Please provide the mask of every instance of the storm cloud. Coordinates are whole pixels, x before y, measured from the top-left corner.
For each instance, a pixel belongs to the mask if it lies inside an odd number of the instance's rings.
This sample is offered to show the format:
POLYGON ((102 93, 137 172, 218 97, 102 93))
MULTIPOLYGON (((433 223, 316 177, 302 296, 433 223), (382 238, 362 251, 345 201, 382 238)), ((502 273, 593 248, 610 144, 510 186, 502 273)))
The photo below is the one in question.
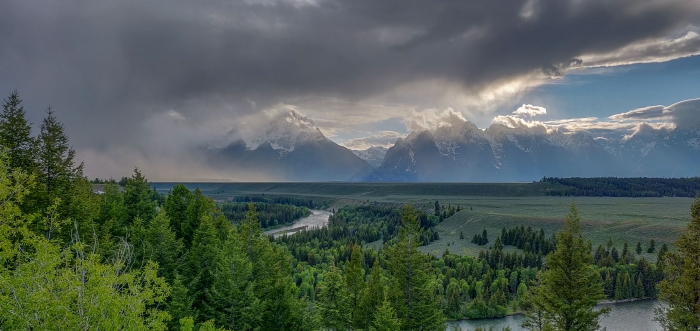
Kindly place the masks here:
POLYGON ((501 101, 516 98, 527 89, 580 68, 654 62, 700 54, 700 40, 695 28, 700 22, 700 6, 697 1, 677 0, 530 0, 480 1, 302 0, 189 1, 181 0, 60 1, 40 0, 31 1, 9 0, 0 2, 0 92, 18 89, 35 124, 43 117, 42 109, 51 104, 64 124, 79 155, 86 159, 88 173, 102 176, 117 175, 90 167, 90 158, 116 159, 142 168, 154 150, 164 152, 195 146, 245 120, 285 104, 297 106, 326 132, 383 119, 402 117, 410 124, 415 112, 449 108, 465 116, 489 116, 501 101))

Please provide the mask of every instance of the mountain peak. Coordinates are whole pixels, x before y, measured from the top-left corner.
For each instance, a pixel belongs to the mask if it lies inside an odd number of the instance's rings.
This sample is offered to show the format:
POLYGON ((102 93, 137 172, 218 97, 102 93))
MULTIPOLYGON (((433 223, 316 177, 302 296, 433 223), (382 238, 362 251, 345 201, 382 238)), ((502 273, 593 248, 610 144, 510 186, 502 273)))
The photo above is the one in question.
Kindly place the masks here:
POLYGON ((253 150, 264 144, 268 144, 282 156, 309 142, 326 140, 327 139, 313 121, 293 110, 277 114, 273 119, 265 131, 246 141, 247 149, 253 150))

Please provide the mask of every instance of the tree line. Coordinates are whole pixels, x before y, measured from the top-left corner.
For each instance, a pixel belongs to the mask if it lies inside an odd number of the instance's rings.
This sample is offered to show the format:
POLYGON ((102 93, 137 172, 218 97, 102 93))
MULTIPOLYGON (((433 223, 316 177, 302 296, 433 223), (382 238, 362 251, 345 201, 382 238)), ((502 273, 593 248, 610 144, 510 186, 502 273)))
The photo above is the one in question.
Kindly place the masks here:
POLYGON ((584 196, 607 197, 687 197, 692 198, 700 193, 700 177, 684 178, 618 178, 614 177, 596 178, 567 178, 545 177, 539 181, 543 183, 559 184, 560 186, 546 189, 546 194, 552 196, 584 196))
POLYGON ((233 202, 228 201, 224 202, 218 202, 217 206, 222 212, 228 221, 237 224, 241 222, 246 216, 250 203, 253 204, 258 214, 258 218, 263 228, 268 228, 283 225, 288 225, 301 218, 311 215, 311 211, 306 206, 300 207, 295 205, 263 202, 233 202))

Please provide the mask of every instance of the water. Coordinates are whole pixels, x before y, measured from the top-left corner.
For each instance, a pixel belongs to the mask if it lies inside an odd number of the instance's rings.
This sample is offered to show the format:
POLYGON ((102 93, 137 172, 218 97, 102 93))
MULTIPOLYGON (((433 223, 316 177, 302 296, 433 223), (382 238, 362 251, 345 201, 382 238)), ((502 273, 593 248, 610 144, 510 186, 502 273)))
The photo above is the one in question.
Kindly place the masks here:
MULTIPOLYGON (((660 306, 660 302, 655 300, 645 300, 639 301, 603 305, 600 307, 611 307, 610 315, 600 318, 601 330, 616 331, 652 331, 663 330, 657 322, 653 321, 654 315, 654 309, 660 306)), ((459 327, 464 331, 470 331, 478 327, 487 328, 492 327, 496 330, 500 330, 508 325, 513 331, 520 331, 525 330, 520 325, 523 319, 523 315, 515 315, 502 318, 479 320, 468 320, 447 322, 448 331, 455 327, 459 327)))
POLYGON ((278 237, 286 233, 288 235, 296 232, 308 229, 324 227, 328 224, 329 218, 332 213, 324 210, 309 210, 313 213, 308 216, 293 222, 292 225, 282 227, 264 232, 269 235, 271 234, 278 237))

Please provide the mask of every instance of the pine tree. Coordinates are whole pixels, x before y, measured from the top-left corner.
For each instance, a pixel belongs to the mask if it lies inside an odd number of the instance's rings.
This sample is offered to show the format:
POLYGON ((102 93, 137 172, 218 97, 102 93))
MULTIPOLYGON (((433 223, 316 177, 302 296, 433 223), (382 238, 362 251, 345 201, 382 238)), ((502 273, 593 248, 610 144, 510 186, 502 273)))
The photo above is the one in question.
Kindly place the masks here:
MULTIPOLYGON (((148 181, 138 169, 134 169, 132 177, 128 179, 123 193, 124 205, 127 215, 127 221, 130 222, 139 217, 147 226, 155 218, 157 211, 156 195, 148 181)), ((196 228, 191 229, 191 234, 194 235, 196 228)))
POLYGON ((210 319, 218 325, 234 330, 251 330, 262 323, 261 318, 264 307, 254 294, 254 283, 249 281, 252 269, 252 265, 239 249, 234 236, 230 235, 226 239, 220 252, 213 275, 214 281, 210 287, 204 290, 206 299, 202 311, 203 319, 210 319))
POLYGON ((333 265, 323 274, 323 279, 318 286, 318 308, 320 313, 322 325, 324 329, 332 330, 336 331, 341 330, 347 330, 351 329, 350 317, 351 307, 350 296, 345 287, 340 270, 333 265))
POLYGON ((360 329, 362 324, 361 308, 360 303, 365 284, 365 272, 362 266, 363 256, 360 247, 357 245, 353 245, 350 260, 346 266, 344 276, 345 286, 349 295, 350 303, 351 320, 353 329, 360 329))
MULTIPOLYGON (((41 186, 41 193, 36 197, 38 210, 46 214, 50 206, 58 201, 61 207, 69 204, 71 199, 70 191, 71 183, 76 178, 76 173, 81 172, 82 165, 76 167, 73 160, 76 152, 69 146, 68 136, 64 133, 63 125, 59 123, 50 106, 47 111, 47 115, 42 122, 39 135, 38 142, 37 164, 38 168, 38 181, 41 186)), ((45 237, 50 239, 55 226, 51 223, 52 217, 48 217, 44 231, 45 237)), ((59 207, 57 212, 61 213, 63 210, 59 207)))
POLYGON ((167 197, 163 207, 171 223, 172 227, 178 238, 182 238, 184 235, 187 212, 187 209, 192 199, 192 195, 188 188, 182 184, 178 184, 172 188, 167 197))
POLYGON ((402 217, 402 224, 399 231, 397 244, 387 251, 387 255, 393 283, 391 289, 391 293, 393 306, 400 321, 402 330, 445 330, 445 318, 442 311, 438 309, 438 303, 433 300, 428 273, 430 269, 427 258, 417 249, 420 244, 421 229, 413 208, 408 205, 404 210, 402 217))
POLYGON ((249 281, 253 282, 254 296, 264 308, 260 316, 261 325, 252 327, 262 330, 298 330, 303 327, 303 322, 305 318, 304 302, 297 300, 298 289, 292 278, 292 269, 290 257, 285 249, 270 242, 269 238, 263 233, 254 204, 250 203, 246 217, 238 227, 236 234, 236 241, 239 250, 252 266, 249 281))
POLYGON ((638 242, 636 246, 636 252, 638 255, 642 253, 642 249, 641 242, 638 242))
MULTIPOLYGON (((211 218, 205 218, 195 232, 193 245, 185 255, 182 271, 184 278, 184 283, 188 290, 189 295, 194 298, 193 309, 199 313, 203 308, 207 299, 206 296, 206 289, 210 288, 214 282, 215 278, 214 273, 218 264, 218 260, 221 255, 221 244, 217 236, 211 218)), ((200 316, 195 320, 202 323, 205 319, 204 316, 200 316)))
POLYGON ((600 315, 607 313, 607 310, 593 311, 597 301, 604 299, 602 280, 592 264, 593 260, 589 244, 584 239, 580 232, 580 221, 576 206, 572 204, 570 212, 567 216, 565 228, 557 234, 557 245, 556 250, 546 257, 546 269, 539 278, 537 286, 532 291, 533 300, 531 300, 533 307, 528 313, 528 320, 532 320, 537 314, 541 314, 545 326, 554 330, 577 331, 597 330, 598 326, 598 319, 600 315))
POLYGON ((388 300, 384 300, 381 305, 377 309, 374 315, 374 322, 370 330, 381 331, 401 331, 401 321, 397 318, 394 310, 388 300))
POLYGON ((31 124, 27 121, 25 112, 21 103, 17 90, 15 90, 2 102, 2 111, 0 114, 0 146, 6 149, 9 170, 20 169, 28 174, 32 174, 35 168, 34 155, 36 148, 36 140, 31 137, 31 124))
POLYGON ((176 238, 175 233, 171 230, 169 220, 164 212, 159 212, 146 230, 144 238, 144 243, 148 249, 145 255, 146 258, 159 264, 159 274, 169 281, 174 279, 180 256, 182 249, 182 241, 176 238))
POLYGON ((648 248, 647 253, 651 253, 650 254, 655 252, 655 243, 654 239, 651 239, 650 244, 648 248))
POLYGON ((663 256, 663 270, 666 278, 658 284, 659 298, 667 303, 668 307, 658 308, 656 312, 656 319, 661 323, 665 330, 700 330, 700 198, 696 197, 691 209, 691 219, 690 223, 685 231, 676 242, 677 252, 666 252, 663 256))
POLYGON ((374 314, 379 306, 380 306, 385 299, 385 291, 386 281, 384 276, 384 272, 377 258, 375 260, 373 267, 371 268, 367 283, 364 289, 360 307, 360 315, 362 318, 362 324, 359 329, 367 330, 374 320, 374 314))

